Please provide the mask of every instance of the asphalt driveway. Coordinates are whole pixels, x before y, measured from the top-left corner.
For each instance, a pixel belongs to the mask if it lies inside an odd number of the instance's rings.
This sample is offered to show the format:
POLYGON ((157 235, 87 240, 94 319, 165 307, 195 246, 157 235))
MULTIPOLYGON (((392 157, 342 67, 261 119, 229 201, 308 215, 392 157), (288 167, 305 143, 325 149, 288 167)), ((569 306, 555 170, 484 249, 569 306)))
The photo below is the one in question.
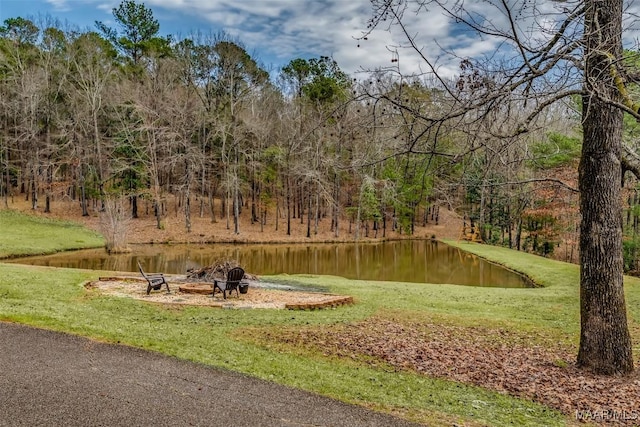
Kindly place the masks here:
POLYGON ((270 426, 411 426, 415 424, 327 398, 234 373, 180 360, 155 353, 119 345, 106 344, 75 336, 8 323, 0 322, 0 426, 270 426))

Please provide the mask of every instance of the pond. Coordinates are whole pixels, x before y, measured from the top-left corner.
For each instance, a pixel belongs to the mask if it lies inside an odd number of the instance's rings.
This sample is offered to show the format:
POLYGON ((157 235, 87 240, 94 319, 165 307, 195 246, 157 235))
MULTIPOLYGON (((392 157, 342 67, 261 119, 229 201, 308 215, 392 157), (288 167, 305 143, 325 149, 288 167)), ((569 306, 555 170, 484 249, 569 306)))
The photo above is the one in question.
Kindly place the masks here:
POLYGON ((353 279, 391 281, 495 287, 532 287, 531 282, 523 276, 441 242, 426 240, 403 240, 374 243, 304 244, 209 244, 135 245, 131 254, 109 255, 102 249, 85 250, 10 260, 15 263, 100 270, 137 272, 137 261, 141 262, 146 271, 183 274, 189 269, 212 265, 216 260, 236 259, 247 272, 255 275, 302 274, 333 275, 353 279))

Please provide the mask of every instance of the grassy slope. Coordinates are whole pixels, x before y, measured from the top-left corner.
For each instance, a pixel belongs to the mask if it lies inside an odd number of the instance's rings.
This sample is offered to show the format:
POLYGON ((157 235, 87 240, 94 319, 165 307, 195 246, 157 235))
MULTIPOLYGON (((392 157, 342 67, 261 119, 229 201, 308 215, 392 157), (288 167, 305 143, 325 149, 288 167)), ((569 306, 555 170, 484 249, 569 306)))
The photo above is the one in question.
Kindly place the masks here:
POLYGON ((24 215, 10 210, 0 210, 0 258, 53 253, 59 251, 104 246, 104 238, 74 223, 50 220, 45 218, 24 215))
MULTIPOLYGON (((420 375, 366 367, 353 362, 265 349, 239 337, 245 328, 271 328, 316 325, 329 327, 333 323, 359 321, 375 314, 391 313, 434 322, 496 325, 522 331, 536 330, 570 343, 576 343, 578 328, 578 267, 500 248, 450 242, 525 273, 547 287, 539 289, 513 289, 479 288, 444 285, 427 286, 418 284, 354 281, 334 277, 294 276, 295 280, 329 287, 334 292, 353 295, 358 303, 352 307, 310 312, 296 312, 276 310, 227 310, 204 308, 167 308, 124 298, 106 297, 82 287, 82 282, 99 276, 96 272, 0 264, 0 319, 83 335, 111 342, 118 342, 158 351, 181 358, 237 371, 378 409, 397 413, 435 425, 448 425, 457 420, 479 425, 564 425, 567 420, 557 413, 537 404, 457 383, 431 379, 420 375)), ((640 294, 637 280, 629 279, 627 289, 631 317, 637 319, 640 294)))
MULTIPOLYGON (((543 289, 519 290, 509 295, 509 301, 502 301, 507 304, 508 310, 515 321, 537 325, 551 331, 556 328, 557 333, 567 337, 577 345, 579 337, 579 266, 519 252, 504 248, 460 242, 448 241, 447 243, 490 260, 527 275, 537 283, 545 287, 543 289)), ((625 294, 628 318, 634 343, 640 341, 640 331, 638 323, 640 319, 640 278, 625 276, 625 294)), ((640 351, 640 347, 634 347, 635 352, 640 351)))

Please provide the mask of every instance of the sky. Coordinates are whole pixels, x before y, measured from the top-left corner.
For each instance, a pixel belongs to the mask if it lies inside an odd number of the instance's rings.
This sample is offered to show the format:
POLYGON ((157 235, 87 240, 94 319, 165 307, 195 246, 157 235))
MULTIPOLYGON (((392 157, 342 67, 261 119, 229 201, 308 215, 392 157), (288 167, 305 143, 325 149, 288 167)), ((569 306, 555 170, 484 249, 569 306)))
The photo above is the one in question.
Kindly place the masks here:
MULTIPOLYGON (((155 18, 159 21, 161 34, 181 39, 199 32, 205 35, 214 35, 222 31, 240 41, 249 53, 272 73, 293 59, 329 56, 336 60, 341 69, 355 77, 361 72, 397 66, 404 75, 425 71, 425 62, 407 49, 398 49, 407 41, 395 25, 389 32, 382 26, 363 40, 358 40, 363 34, 373 14, 371 0, 140 0, 152 10, 155 18)), ((408 33, 414 36, 423 52, 445 77, 456 75, 461 58, 491 56, 499 46, 500 42, 463 31, 440 11, 432 8, 416 14, 414 10, 406 10, 404 18, 408 33), (453 56, 441 55, 444 50, 451 52, 453 56)), ((0 24, 7 18, 22 17, 37 21, 39 17, 52 17, 81 30, 96 30, 95 21, 101 21, 109 26, 115 26, 112 9, 118 6, 121 0, 0 0, 0 24)), ((553 23, 545 23, 538 12, 549 10, 549 0, 535 0, 538 10, 520 23, 523 33, 528 28, 553 27, 553 23), (537 25, 528 25, 535 20, 537 25)), ((465 4, 472 13, 487 13, 487 4, 477 0, 466 0, 465 4)), ((490 12, 491 24, 505 28, 508 24, 505 14, 495 10, 490 12)), ((514 12, 523 11, 531 1, 506 0, 514 12)), ((636 0, 625 0, 631 12, 640 13, 640 3, 636 0)), ((543 39, 549 35, 539 34, 543 39)))
MULTIPOLYGON (((365 40, 357 40, 367 28, 368 20, 373 16, 370 0, 145 0, 144 4, 152 10, 155 18, 159 21, 162 35, 170 34, 179 39, 195 33, 214 34, 222 31, 238 39, 252 55, 269 70, 279 69, 293 59, 329 56, 336 60, 342 69, 353 76, 364 70, 374 70, 391 66, 403 66, 406 72, 418 71, 418 60, 399 62, 391 60, 398 57, 392 52, 401 39, 386 31, 377 31, 365 40)), ((37 21, 38 17, 52 17, 79 29, 95 30, 95 21, 101 21, 110 26, 114 26, 112 9, 120 4, 120 0, 0 0, 0 21, 19 16, 37 21)), ((420 18, 422 25, 421 35, 428 39, 447 35, 446 17, 439 13, 425 15, 420 18)))

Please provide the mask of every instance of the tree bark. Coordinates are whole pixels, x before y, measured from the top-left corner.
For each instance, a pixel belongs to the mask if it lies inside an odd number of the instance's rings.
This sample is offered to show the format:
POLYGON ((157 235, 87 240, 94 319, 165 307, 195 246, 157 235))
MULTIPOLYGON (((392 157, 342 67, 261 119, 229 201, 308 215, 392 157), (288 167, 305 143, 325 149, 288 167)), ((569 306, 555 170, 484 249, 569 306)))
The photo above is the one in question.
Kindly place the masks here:
POLYGON ((580 204, 582 216, 580 231, 580 296, 581 330, 578 366, 600 374, 630 373, 633 369, 631 342, 627 322, 623 283, 621 172, 621 160, 623 112, 607 100, 618 100, 620 96, 614 83, 615 69, 613 58, 620 58, 622 51, 621 36, 622 0, 608 1, 590 0, 585 2, 586 9, 585 20, 585 94, 583 98, 583 132, 584 138, 579 169, 580 204))
POLYGON ((308 190, 307 201, 308 201, 307 205, 308 209, 307 216, 307 230, 306 237, 309 238, 311 237, 311 230, 312 208, 312 199, 311 190, 311 186, 309 183, 308 190))
POLYGON ((132 195, 130 199, 131 201, 131 209, 132 213, 131 217, 135 219, 139 217, 138 212, 138 197, 135 193, 134 195, 132 195))

